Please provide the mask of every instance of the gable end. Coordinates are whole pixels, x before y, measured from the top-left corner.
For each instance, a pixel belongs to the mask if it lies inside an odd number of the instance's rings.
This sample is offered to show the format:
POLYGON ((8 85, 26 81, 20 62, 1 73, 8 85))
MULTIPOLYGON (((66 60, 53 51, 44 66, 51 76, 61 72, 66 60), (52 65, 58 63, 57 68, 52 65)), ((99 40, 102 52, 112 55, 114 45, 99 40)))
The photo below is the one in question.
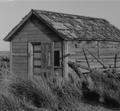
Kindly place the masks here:
POLYGON ((36 11, 32 10, 19 22, 19 24, 14 27, 3 40, 6 41, 11 41, 13 39, 13 35, 27 22, 31 17, 33 15, 39 19, 41 21, 47 26, 49 27, 47 28, 49 28, 53 31, 62 39, 64 39, 63 36, 65 35, 60 36, 62 35, 58 34, 58 33, 55 29, 54 31, 54 27, 53 29, 49 24, 50 23, 48 23, 41 17, 36 13, 34 12, 36 11))

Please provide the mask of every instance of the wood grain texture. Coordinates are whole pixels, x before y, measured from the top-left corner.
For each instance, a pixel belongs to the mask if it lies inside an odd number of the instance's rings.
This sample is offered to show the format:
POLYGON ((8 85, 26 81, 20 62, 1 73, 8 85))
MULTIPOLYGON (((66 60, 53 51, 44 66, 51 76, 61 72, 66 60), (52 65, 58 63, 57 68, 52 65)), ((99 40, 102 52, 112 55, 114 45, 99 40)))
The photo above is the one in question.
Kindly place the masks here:
MULTIPOLYGON (((113 67, 114 61, 114 57, 117 52, 118 57, 117 55, 117 62, 116 67, 119 68, 120 68, 120 42, 116 42, 100 41, 101 42, 97 41, 92 41, 88 43, 87 41, 79 41, 81 42, 71 41, 73 42, 69 42, 68 47, 68 52, 72 55, 68 57, 69 61, 73 61, 79 63, 77 64, 81 64, 87 66, 86 60, 85 59, 84 54, 82 50, 82 48, 86 48, 94 55, 102 60, 104 64, 108 66, 113 67)), ((93 56, 92 56, 85 50, 87 57, 90 63, 90 66, 93 68, 97 67, 96 68, 101 67, 101 65, 95 60, 93 56)))
MULTIPOLYGON (((52 31, 44 24, 38 20, 36 19, 32 19, 25 23, 24 26, 19 29, 19 31, 14 34, 14 39, 13 37, 11 46, 12 58, 12 62, 11 67, 12 65, 12 71, 17 74, 21 74, 22 71, 25 75, 28 75, 28 72, 31 76, 33 71, 34 70, 30 70, 28 69, 32 69, 33 65, 34 64, 29 61, 32 61, 29 56, 29 50, 32 48, 28 48, 29 44, 33 42, 44 42, 53 43, 53 42, 55 43, 55 47, 52 48, 61 48, 62 46, 60 42, 61 41, 57 34, 52 31)), ((38 58, 38 55, 34 55, 37 56, 38 58)), ((37 47, 36 50, 38 49, 37 47)))

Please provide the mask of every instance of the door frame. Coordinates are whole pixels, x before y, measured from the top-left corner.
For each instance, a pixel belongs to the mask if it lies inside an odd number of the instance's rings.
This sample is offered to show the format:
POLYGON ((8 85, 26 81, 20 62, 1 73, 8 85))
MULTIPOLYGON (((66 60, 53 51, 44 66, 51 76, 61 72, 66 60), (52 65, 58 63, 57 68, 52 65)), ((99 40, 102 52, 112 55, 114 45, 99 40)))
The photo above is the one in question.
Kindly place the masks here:
MULTIPOLYGON (((51 50, 52 54, 51 53, 52 58, 52 67, 50 71, 52 74, 54 71, 54 42, 44 42, 38 41, 34 41, 32 42, 28 42, 28 76, 33 76, 34 70, 34 66, 33 65, 34 61, 33 54, 34 56, 33 45, 36 44, 40 43, 42 45, 45 43, 50 43, 51 45, 52 52, 51 50)), ((41 71, 45 70, 41 68, 41 71)), ((41 50, 42 50, 42 49, 41 48, 41 50)), ((42 54, 42 53, 41 52, 41 54, 42 54)), ((41 63, 41 65, 42 65, 42 64, 41 63)))
POLYGON ((29 42, 28 45, 28 76, 32 76, 33 74, 33 46, 32 42, 29 42))

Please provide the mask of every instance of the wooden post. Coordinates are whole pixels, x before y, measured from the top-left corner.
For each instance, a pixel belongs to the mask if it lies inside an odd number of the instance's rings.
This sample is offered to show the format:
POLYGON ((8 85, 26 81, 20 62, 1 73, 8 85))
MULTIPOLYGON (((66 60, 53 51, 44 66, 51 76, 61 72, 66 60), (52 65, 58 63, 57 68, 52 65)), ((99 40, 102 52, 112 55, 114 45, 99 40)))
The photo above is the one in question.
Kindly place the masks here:
POLYGON ((74 70, 80 79, 83 75, 82 73, 78 68, 78 67, 74 62, 68 61, 68 66, 74 70))
POLYGON ((100 52, 99 41, 97 41, 97 45, 98 49, 97 48, 98 52, 97 51, 98 54, 98 58, 100 58, 100 52))
POLYGON ((83 69, 90 71, 92 70, 87 67, 80 64, 76 64, 77 67, 83 69))
POLYGON ((83 51, 87 64, 89 69, 91 69, 90 66, 87 56, 83 47, 83 51))
POLYGON ((115 54, 114 61, 114 74, 116 71, 116 66, 117 58, 117 54, 115 54))
POLYGON ((28 75, 30 78, 33 74, 33 47, 32 43, 28 43, 28 75))
POLYGON ((70 56, 72 54, 66 54, 61 57, 59 58, 62 59, 63 59, 70 56))
MULTIPOLYGON (((64 64, 63 62, 64 67, 63 70, 64 76, 67 80, 68 78, 69 69, 68 64, 68 58, 69 60, 68 56, 63 59, 64 64)), ((68 41, 64 41, 63 43, 64 51, 63 49, 63 54, 66 55, 69 53, 69 42, 68 41)))
POLYGON ((99 62, 103 67, 105 70, 107 68, 101 60, 100 60, 87 49, 85 48, 89 53, 91 55, 98 61, 96 62, 99 62))

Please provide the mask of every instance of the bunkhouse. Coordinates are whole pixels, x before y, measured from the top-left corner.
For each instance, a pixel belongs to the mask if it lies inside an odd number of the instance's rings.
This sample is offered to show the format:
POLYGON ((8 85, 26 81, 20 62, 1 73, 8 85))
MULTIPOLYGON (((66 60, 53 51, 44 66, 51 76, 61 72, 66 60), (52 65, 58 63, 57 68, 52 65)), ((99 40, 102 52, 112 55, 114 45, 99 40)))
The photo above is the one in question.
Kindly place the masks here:
MULTIPOLYGON (((85 57, 83 52, 83 48, 88 50, 96 57, 102 60, 104 64, 110 67, 113 67, 114 59, 114 55, 117 54, 117 61, 116 66, 119 70, 120 66, 120 57, 119 59, 120 51, 120 30, 111 24, 111 23, 104 19, 98 18, 88 17, 76 15, 60 13, 48 11, 38 10, 31 10, 20 22, 4 39, 5 41, 9 41, 10 43, 10 71, 17 75, 21 77, 28 77, 34 75, 46 74, 50 75, 56 73, 63 76, 63 77, 67 77, 69 72, 70 73, 75 73, 69 68, 68 63, 68 61, 72 61, 82 65, 85 66, 87 65, 85 57)), ((97 68, 102 66, 86 51, 86 55, 89 61, 90 67, 93 68, 97 68)))

